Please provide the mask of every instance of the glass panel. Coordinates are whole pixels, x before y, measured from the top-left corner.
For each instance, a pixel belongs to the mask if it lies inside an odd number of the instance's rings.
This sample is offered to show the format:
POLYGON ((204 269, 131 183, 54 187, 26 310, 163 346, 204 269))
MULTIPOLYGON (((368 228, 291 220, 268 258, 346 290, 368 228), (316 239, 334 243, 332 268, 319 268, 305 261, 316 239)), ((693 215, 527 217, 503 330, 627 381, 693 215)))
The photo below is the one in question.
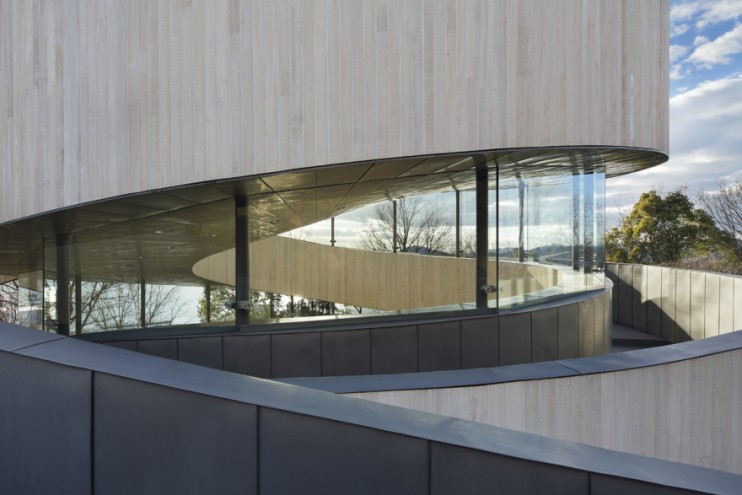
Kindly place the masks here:
MULTIPOLYGON (((251 243, 251 287, 253 291, 252 322, 257 323, 272 322, 290 318, 319 317, 332 318, 342 316, 401 313, 426 310, 473 308, 474 294, 474 261, 471 257, 474 243, 473 192, 463 193, 461 203, 462 258, 456 258, 456 194, 450 184, 446 187, 437 187, 437 191, 425 194, 409 194, 339 214, 332 220, 327 220, 251 243)), ((287 205, 294 210, 315 209, 303 195, 302 202, 287 205)))
MULTIPOLYGON (((209 204, 183 208, 169 212, 73 233, 66 238, 67 248, 59 250, 56 237, 45 238, 44 273, 44 322, 47 330, 56 331, 60 329, 59 285, 64 276, 62 269, 66 265, 67 290, 69 303, 69 326, 71 335, 134 328, 199 324, 208 320, 202 308, 205 287, 209 281, 196 275, 193 270, 196 263, 213 255, 229 250, 234 244, 234 202, 230 199, 209 204), (59 257, 66 252, 66 263, 60 263, 59 257)), ((216 321, 228 321, 232 310, 225 309, 223 304, 216 321)))
MULTIPOLYGON (((296 318, 333 317, 469 309, 476 306, 476 199, 474 170, 405 177, 407 168, 390 170, 364 164, 348 185, 332 181, 330 175, 298 181, 284 181, 277 175, 270 180, 281 192, 264 188, 249 197, 251 320, 255 324, 296 318)), ((152 214, 154 197, 145 217, 72 232, 61 250, 55 237, 45 239, 43 270, 19 285, 17 304, 24 320, 56 332, 60 325, 59 294, 67 294, 70 334, 159 326, 186 325, 232 325, 235 315, 234 199, 229 199, 152 214), (43 299, 43 320, 37 310, 43 299)), ((571 166, 527 167, 512 161, 498 170, 489 170, 488 285, 497 289, 488 295, 490 308, 511 308, 602 286, 605 175, 602 169, 574 170, 571 166)))
POLYGON ((500 179, 500 281, 500 308, 508 308, 576 292, 601 288, 603 284, 602 270, 604 255, 603 237, 604 233, 605 177, 601 171, 573 174, 564 168, 533 177, 523 177, 515 173, 500 179))

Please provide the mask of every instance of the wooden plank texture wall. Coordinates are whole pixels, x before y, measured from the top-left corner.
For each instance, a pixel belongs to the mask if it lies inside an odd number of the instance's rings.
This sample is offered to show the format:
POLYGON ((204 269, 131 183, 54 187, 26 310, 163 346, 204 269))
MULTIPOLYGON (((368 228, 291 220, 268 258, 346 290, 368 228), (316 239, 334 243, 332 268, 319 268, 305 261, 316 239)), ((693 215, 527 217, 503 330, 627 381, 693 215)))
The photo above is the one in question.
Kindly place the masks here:
POLYGON ((570 145, 600 145, 668 149, 668 0, 412 0, 401 2, 389 0, 138 0, 103 2, 96 0, 3 0, 0 4, 0 222, 107 197, 189 183, 359 160, 486 149, 570 145))
MULTIPOLYGON (((475 259, 371 251, 325 245, 279 236, 273 236, 250 244, 250 282, 253 289, 293 295, 382 310, 397 310, 471 303, 475 298, 475 259)), ((552 287, 564 281, 565 273, 554 268, 532 264, 502 261, 500 265, 499 297, 505 298, 527 294, 552 287)), ((222 284, 235 286, 235 250, 231 249, 208 257, 194 264, 193 272, 198 277, 222 284)), ((573 291, 603 289, 603 281, 592 276, 575 275, 569 278, 573 291)), ((490 260, 489 271, 494 274, 498 262, 490 260)))

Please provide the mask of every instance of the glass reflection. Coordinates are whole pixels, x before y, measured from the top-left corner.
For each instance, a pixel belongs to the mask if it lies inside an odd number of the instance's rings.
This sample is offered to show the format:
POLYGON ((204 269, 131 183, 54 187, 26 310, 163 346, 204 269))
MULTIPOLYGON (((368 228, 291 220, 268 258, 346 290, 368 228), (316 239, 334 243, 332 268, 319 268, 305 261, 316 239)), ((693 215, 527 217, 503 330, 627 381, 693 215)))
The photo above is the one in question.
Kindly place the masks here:
MULTIPOLYGON (((250 323, 257 324, 309 318, 328 318, 468 309, 476 308, 476 198, 473 169, 465 169, 414 188, 417 182, 402 178, 312 187, 313 181, 286 182, 279 193, 266 187, 249 198, 250 323)), ((19 288, 19 313, 29 324, 42 325, 48 330, 60 331, 67 311, 70 334, 177 325, 233 325, 235 317, 234 200, 229 198, 72 233, 63 241, 53 235, 44 241, 44 269, 19 288), (43 300, 43 320, 39 310, 43 300)), ((559 165, 527 175, 528 168, 512 164, 500 170, 491 162, 489 179, 488 284, 497 289, 488 295, 489 308, 505 310, 569 294, 603 287, 605 176, 603 169, 579 169, 559 165)), ((277 187, 282 183, 276 175, 270 183, 277 187)))
POLYGON ((233 201, 227 200, 177 210, 73 233, 64 237, 50 236, 44 242, 43 299, 45 330, 73 335, 128 329, 200 324, 199 303, 207 283, 192 273, 192 264, 206 256, 223 251, 233 245, 233 201), (188 236, 201 238, 198 244, 184 242, 179 238, 188 236))
POLYGON ((604 174, 602 170, 571 172, 567 171, 532 177, 511 176, 500 178, 500 200, 499 204, 500 308, 504 309, 571 293, 602 288, 604 283, 602 273, 604 250, 603 244, 604 214, 604 174))

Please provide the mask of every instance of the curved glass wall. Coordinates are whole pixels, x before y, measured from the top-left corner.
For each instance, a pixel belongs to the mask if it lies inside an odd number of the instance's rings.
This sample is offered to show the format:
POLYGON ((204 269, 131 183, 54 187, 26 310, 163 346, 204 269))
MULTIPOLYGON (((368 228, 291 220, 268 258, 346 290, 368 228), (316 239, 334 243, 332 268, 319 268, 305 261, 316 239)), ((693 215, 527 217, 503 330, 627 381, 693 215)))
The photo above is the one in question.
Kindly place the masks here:
POLYGON ((62 235, 47 235, 44 240, 43 269, 23 286, 27 320, 46 329, 72 335, 122 329, 185 325, 235 325, 236 312, 249 310, 249 324, 485 308, 502 311, 603 287, 605 168, 561 161, 530 168, 519 161, 474 163, 471 157, 438 157, 280 174, 232 184, 194 188, 187 201, 174 208, 154 194, 121 206, 99 206, 99 215, 107 221, 62 235), (236 229, 236 195, 247 197, 247 231, 241 239, 236 229), (477 202, 477 168, 486 166, 483 198, 477 202), (249 271, 237 274, 236 251, 248 259, 249 271), (247 301, 237 301, 235 285, 248 283, 247 301), (487 236, 486 252, 477 253, 478 236, 487 236), (478 216, 489 227, 477 230, 478 216), (43 319, 37 309, 43 303, 43 319), (123 213, 124 207, 138 214, 123 213))
MULTIPOLYGON (((205 295, 212 286, 191 273, 191 260, 232 246, 234 241, 233 201, 228 199, 119 222, 113 222, 61 236, 49 236, 44 239, 43 282, 43 329, 71 335, 129 329, 199 324, 211 320, 205 295), (198 245, 184 240, 195 233, 203 240, 198 245)), ((225 311, 215 308, 213 313, 219 319, 225 311)))

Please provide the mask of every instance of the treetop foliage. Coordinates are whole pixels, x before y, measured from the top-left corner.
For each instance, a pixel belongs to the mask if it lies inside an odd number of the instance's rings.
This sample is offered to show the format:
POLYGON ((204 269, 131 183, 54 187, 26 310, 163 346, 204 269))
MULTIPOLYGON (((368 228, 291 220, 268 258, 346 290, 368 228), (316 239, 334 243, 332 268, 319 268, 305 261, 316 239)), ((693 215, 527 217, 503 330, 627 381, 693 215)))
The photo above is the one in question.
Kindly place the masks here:
POLYGON ((643 193, 628 215, 623 218, 621 225, 610 230, 606 236, 606 261, 648 264, 677 264, 683 260, 701 256, 726 256, 734 242, 733 236, 718 227, 709 213, 696 207, 682 189, 663 195, 656 190, 643 193))

